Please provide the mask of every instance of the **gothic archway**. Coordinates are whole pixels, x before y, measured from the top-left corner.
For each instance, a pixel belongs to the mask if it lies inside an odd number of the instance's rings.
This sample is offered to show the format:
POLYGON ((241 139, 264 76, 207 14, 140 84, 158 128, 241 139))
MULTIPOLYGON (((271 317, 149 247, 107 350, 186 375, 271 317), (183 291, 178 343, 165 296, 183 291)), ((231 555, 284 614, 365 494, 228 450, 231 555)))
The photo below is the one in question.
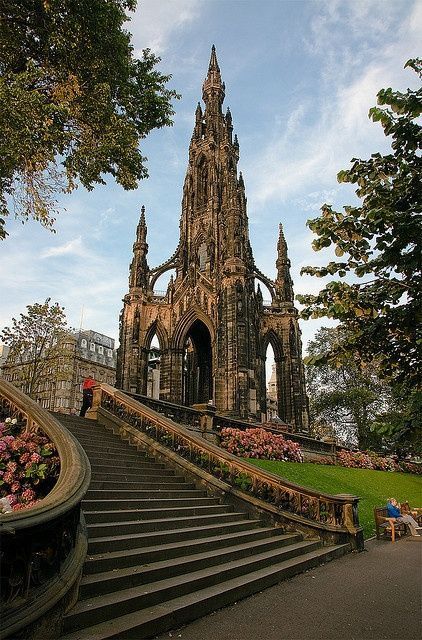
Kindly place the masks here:
POLYGON ((189 406, 200 403, 207 403, 213 396, 212 350, 210 333, 207 327, 201 320, 196 319, 190 327, 186 335, 183 348, 183 370, 182 393, 182 400, 183 404, 189 406))

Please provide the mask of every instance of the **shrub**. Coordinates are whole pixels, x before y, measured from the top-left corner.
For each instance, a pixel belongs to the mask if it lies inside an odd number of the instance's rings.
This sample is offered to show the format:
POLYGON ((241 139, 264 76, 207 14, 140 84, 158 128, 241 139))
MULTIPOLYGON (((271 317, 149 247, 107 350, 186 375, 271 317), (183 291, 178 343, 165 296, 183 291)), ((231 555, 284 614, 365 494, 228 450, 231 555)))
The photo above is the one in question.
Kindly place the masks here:
POLYGON ((53 487, 59 474, 60 466, 60 461, 53 443, 42 433, 29 433, 24 430, 24 425, 19 425, 15 419, 6 418, 5 422, 0 422, 0 498, 6 498, 14 511, 31 507, 39 502, 53 487))
POLYGON ((241 430, 232 428, 223 428, 221 431, 221 439, 220 446, 229 452, 240 457, 275 460, 279 460, 299 462, 303 461, 301 450, 298 444, 285 439, 282 435, 278 435, 260 428, 249 428, 245 430, 241 430))
POLYGON ((350 451, 340 450, 337 454, 337 463, 341 466, 352 468, 357 468, 397 472, 404 472, 422 475, 422 466, 415 463, 403 461, 397 461, 390 457, 384 457, 372 451, 365 452, 359 451, 354 452, 350 451))

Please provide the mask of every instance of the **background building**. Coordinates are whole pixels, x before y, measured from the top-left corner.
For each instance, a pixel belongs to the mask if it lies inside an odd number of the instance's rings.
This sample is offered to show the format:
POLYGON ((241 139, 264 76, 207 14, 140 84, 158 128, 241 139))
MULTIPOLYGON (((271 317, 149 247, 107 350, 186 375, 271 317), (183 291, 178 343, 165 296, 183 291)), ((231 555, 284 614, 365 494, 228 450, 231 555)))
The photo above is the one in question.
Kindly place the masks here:
MULTIPOLYGON (((44 377, 41 383, 33 394, 34 399, 39 402, 41 406, 47 410, 71 414, 79 413, 82 402, 82 382, 89 374, 97 381, 115 385, 116 358, 115 343, 114 339, 91 330, 74 333, 68 333, 63 344, 63 355, 59 362, 55 362, 44 377)), ((11 382, 26 392, 25 384, 22 380, 21 369, 26 366, 25 363, 18 365, 6 358, 2 368, 2 374, 6 380, 11 382)), ((31 362, 28 357, 27 366, 31 362)))

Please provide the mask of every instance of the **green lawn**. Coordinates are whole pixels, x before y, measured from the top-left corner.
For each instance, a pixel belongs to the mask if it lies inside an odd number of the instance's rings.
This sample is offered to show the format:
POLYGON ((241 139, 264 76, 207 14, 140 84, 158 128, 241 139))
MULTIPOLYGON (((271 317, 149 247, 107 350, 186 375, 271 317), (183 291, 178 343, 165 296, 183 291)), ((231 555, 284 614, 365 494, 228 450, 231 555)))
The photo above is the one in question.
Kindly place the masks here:
POLYGON ((365 539, 375 535, 375 529, 373 515, 373 507, 385 505, 389 497, 396 497, 399 502, 408 501, 410 505, 422 507, 422 477, 411 474, 348 468, 337 466, 331 466, 308 463, 299 463, 249 459, 248 461, 255 465, 303 486, 326 493, 333 494, 345 493, 360 496, 359 509, 359 516, 360 524, 363 528, 365 539))

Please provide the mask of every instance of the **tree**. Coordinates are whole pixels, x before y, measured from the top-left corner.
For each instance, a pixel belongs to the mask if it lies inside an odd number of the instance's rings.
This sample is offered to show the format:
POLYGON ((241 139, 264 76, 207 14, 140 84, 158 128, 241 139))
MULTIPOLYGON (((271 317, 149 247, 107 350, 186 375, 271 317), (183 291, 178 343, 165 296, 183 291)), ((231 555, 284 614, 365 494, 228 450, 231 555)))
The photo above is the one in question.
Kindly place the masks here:
POLYGON ((72 191, 79 182, 90 191, 98 183, 105 184, 103 174, 110 174, 126 189, 135 189, 138 181, 148 175, 143 158, 138 143, 154 128, 170 125, 173 112, 171 100, 178 95, 165 87, 170 77, 163 75, 155 68, 160 59, 145 49, 140 60, 135 57, 129 33, 122 28, 129 18, 126 12, 135 10, 137 0, 0 0, 0 239, 6 237, 5 218, 12 212, 24 221, 32 217, 48 228, 52 228, 57 210, 57 193, 72 191))
MULTIPOLYGON (((419 119, 422 111, 422 90, 408 90, 403 93, 388 88, 378 92, 378 106, 371 109, 368 116, 375 122, 381 122, 385 135, 391 137, 392 152, 384 156, 377 152, 368 160, 353 159, 351 168, 338 174, 338 181, 357 185, 356 195, 362 199, 361 206, 344 206, 344 213, 335 211, 328 205, 323 205, 321 217, 308 221, 309 228, 319 237, 312 242, 315 251, 334 245, 336 256, 343 261, 332 261, 323 268, 305 267, 301 272, 319 277, 336 274, 340 279, 329 282, 316 296, 310 295, 298 296, 299 301, 306 305, 302 313, 303 319, 325 317, 338 319, 347 329, 340 344, 333 344, 329 354, 313 357, 313 362, 335 362, 346 351, 363 363, 376 362, 379 375, 397 384, 405 384, 410 390, 420 385, 421 264, 422 234, 421 213, 422 209, 421 160, 422 137, 419 119), (346 277, 353 274, 359 280, 345 281, 346 277)), ((409 60, 405 66, 412 67, 421 79, 422 60, 409 60)))
POLYGON ((43 304, 37 303, 27 306, 27 314, 20 314, 20 320, 12 318, 12 326, 4 328, 1 333, 1 338, 4 344, 10 348, 4 370, 6 376, 12 378, 13 383, 34 399, 45 386, 54 383, 57 379, 64 380, 69 378, 70 372, 67 361, 71 353, 69 345, 69 331, 64 310, 58 303, 51 304, 48 297, 43 304))
MULTIPOLYGON (((307 386, 310 403, 311 423, 316 424, 324 423, 341 441, 350 446, 357 446, 364 450, 380 447, 381 439, 371 428, 378 415, 390 409, 391 393, 390 389, 380 381, 372 367, 361 367, 349 353, 344 352, 342 358, 338 358, 335 364, 328 362, 318 365, 308 364, 306 368, 307 386)), ((314 356, 329 353, 333 346, 341 342, 343 331, 341 327, 328 328, 322 327, 316 334, 315 339, 308 344, 309 360, 314 356)))
POLYGON ((422 394, 419 390, 414 389, 409 392, 405 387, 397 386, 392 389, 392 403, 386 410, 378 415, 372 425, 371 430, 382 438, 384 442, 388 444, 388 449, 398 454, 402 457, 408 454, 422 455, 422 394))

